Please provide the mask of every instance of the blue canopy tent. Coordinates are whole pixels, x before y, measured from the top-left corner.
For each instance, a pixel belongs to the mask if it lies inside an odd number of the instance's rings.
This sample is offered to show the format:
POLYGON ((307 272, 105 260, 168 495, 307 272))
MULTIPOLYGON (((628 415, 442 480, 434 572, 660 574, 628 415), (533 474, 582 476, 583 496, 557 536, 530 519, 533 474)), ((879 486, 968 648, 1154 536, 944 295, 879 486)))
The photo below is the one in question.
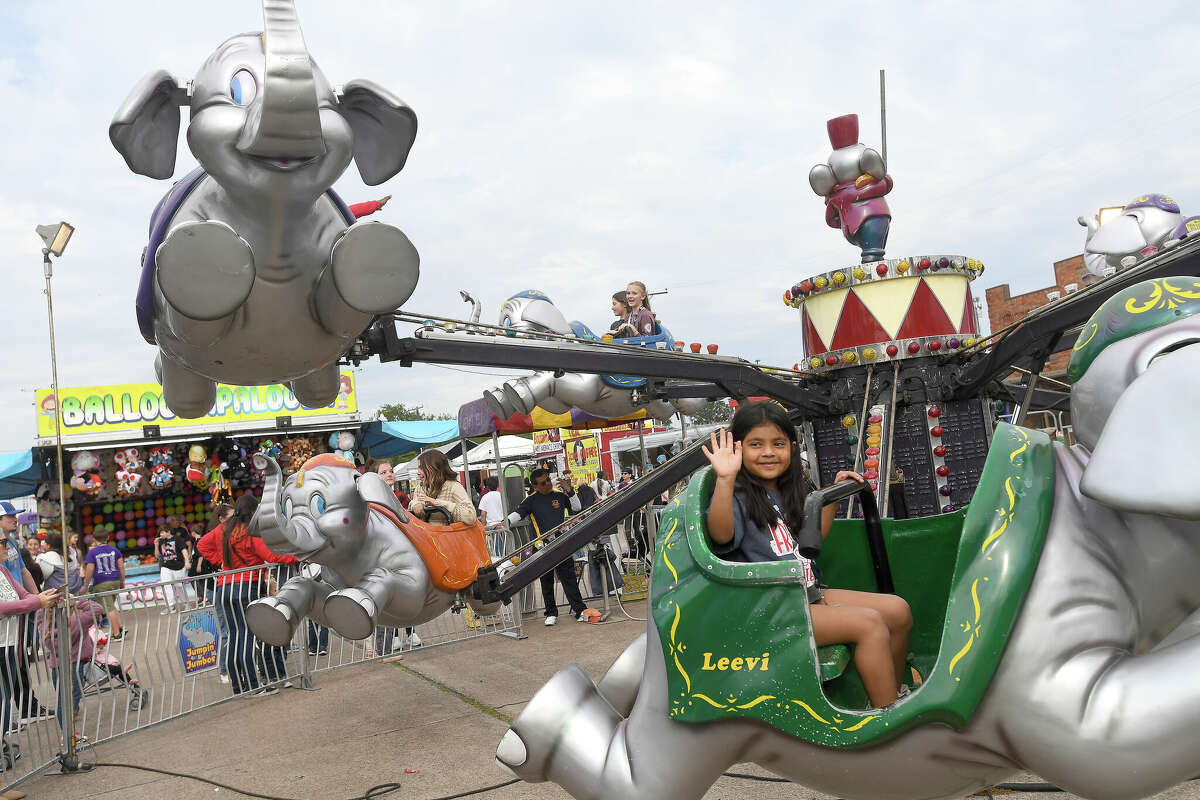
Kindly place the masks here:
POLYGON ((369 422, 363 426, 362 446, 375 458, 387 458, 431 446, 459 439, 459 428, 457 420, 428 420, 395 422, 377 421, 369 422))
POLYGON ((10 499, 34 494, 37 484, 43 479, 43 465, 33 457, 35 452, 31 449, 8 453, 0 453, 0 499, 10 499))

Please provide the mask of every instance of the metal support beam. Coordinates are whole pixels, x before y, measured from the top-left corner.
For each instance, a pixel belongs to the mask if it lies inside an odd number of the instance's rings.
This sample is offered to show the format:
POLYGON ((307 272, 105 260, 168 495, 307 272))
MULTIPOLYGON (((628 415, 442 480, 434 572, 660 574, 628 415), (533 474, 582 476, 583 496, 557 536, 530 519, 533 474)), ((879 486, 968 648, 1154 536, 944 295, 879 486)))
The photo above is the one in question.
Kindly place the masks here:
POLYGON ((1023 397, 1020 403, 1014 413, 1013 420, 1013 425, 1023 425, 1029 411, 1037 381, 1040 375, 1040 369, 1030 373, 1023 397))

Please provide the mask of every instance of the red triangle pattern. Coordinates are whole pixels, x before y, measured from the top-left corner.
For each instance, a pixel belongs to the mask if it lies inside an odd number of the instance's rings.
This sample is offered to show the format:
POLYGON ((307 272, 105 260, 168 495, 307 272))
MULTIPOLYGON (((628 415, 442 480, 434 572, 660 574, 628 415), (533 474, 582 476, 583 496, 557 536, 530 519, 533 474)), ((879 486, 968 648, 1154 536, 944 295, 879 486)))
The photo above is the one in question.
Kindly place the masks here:
POLYGON ((901 339, 953 334, 957 332, 942 306, 922 277, 910 303, 897 337, 901 339))
POLYGON ((834 350, 888 341, 892 339, 852 288, 850 289, 843 304, 831 345, 834 350))
POLYGON ((827 352, 829 348, 827 348, 821 339, 810 319, 806 309, 802 309, 802 321, 805 352, 810 356, 827 352))
POLYGON ((963 317, 959 330, 960 334, 969 334, 974 335, 978 333, 972 295, 968 284, 963 317))

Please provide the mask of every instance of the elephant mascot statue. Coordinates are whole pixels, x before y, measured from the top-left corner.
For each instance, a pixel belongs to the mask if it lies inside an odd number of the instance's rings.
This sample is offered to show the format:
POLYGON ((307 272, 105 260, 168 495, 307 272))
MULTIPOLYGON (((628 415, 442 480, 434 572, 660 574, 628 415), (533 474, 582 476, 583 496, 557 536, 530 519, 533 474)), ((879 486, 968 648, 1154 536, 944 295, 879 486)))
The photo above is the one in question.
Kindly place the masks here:
POLYGON ((1088 229, 1084 249, 1084 263, 1089 272, 1099 276, 1105 276, 1128 267, 1163 248, 1170 242, 1181 240, 1200 227, 1200 217, 1183 217, 1177 202, 1167 195, 1153 193, 1139 196, 1122 208, 1119 214, 1101 222, 1098 215, 1077 218, 1078 223, 1088 229))
POLYGON ((186 85, 162 69, 149 74, 136 85, 110 124, 109 137, 132 171, 159 180, 173 176, 182 105, 191 109, 186 141, 201 167, 177 182, 154 210, 135 307, 142 336, 159 350, 155 365, 167 406, 180 418, 203 417, 213 407, 216 381, 248 386, 286 382, 302 405, 319 408, 335 401, 339 388, 338 358, 376 315, 394 310, 410 296, 418 281, 419 255, 404 233, 389 224, 358 221, 330 187, 354 159, 364 183, 377 186, 402 170, 416 135, 416 115, 398 98, 368 80, 352 80, 336 91, 308 54, 292 0, 263 0, 265 32, 235 36, 221 44, 186 85))
MULTIPOLYGON (((481 525, 430 526, 409 517, 382 478, 374 473, 360 474, 352 463, 332 453, 314 456, 284 482, 279 464, 267 455, 254 454, 254 466, 267 473, 261 503, 250 525, 250 534, 260 537, 270 550, 320 566, 320 581, 302 574, 286 581, 274 596, 255 601, 247 609, 247 623, 257 638, 280 647, 288 642, 305 616, 351 640, 366 639, 377 626, 408 627, 425 622, 458 605, 459 592, 470 586, 479 568, 491 563, 481 525)), ((481 605, 471 599, 473 609, 483 615, 495 613, 499 604, 481 605)))
MULTIPOLYGON (((1200 716, 1200 686, 1194 677, 1200 657, 1200 558, 1200 432, 1193 409, 1200 392, 1200 281, 1193 276, 1143 281, 1108 298, 1083 328, 1070 360, 1071 408, 1077 444, 1068 446, 1017 426, 998 425, 985 470, 1025 463, 1023 477, 1004 479, 995 494, 985 495, 983 479, 963 523, 965 531, 975 515, 995 527, 989 538, 957 552, 988 566, 994 587, 1028 555, 1025 583, 1015 595, 994 594, 980 579, 968 584, 964 615, 946 613, 951 646, 938 648, 936 665, 912 693, 882 710, 826 709, 817 676, 784 672, 776 677, 781 694, 810 679, 815 691, 784 709, 762 696, 735 706, 734 691, 685 695, 683 668, 696 680, 745 680, 746 672, 710 673, 694 647, 676 647, 676 628, 692 612, 685 568, 688 546, 667 551, 664 542, 677 532, 665 516, 659 532, 650 625, 597 685, 574 664, 557 673, 524 708, 498 746, 497 763, 527 781, 555 781, 580 800, 690 800, 700 797, 731 764, 750 761, 813 789, 849 799, 907 800, 966 796, 1026 769, 1085 799, 1112 800, 1146 797, 1200 774, 1195 722, 1200 716), (979 682, 974 709, 960 724, 945 716, 899 725, 907 711, 936 696, 950 701, 968 685, 961 666, 969 658, 989 663, 988 680, 979 682), (1002 604, 1010 609, 1008 632, 984 653, 969 652, 1002 604), (825 738, 792 736, 762 719, 790 708, 796 719, 825 733, 825 738), (1032 551, 1021 537, 993 560, 989 547, 1035 531, 1039 537, 1032 551), (661 603, 673 596, 676 616, 656 619, 661 603), (851 739, 873 729, 879 738, 868 743, 851 739), (1013 517, 1022 508, 1037 507, 1036 516, 1013 517)), ((779 659, 791 648, 812 648, 802 584, 795 607, 762 611, 779 620, 779 659)), ((753 668, 766 654, 747 648, 728 650, 717 669, 753 668)), ((704 537, 702 497, 680 527, 685 537, 704 537)), ((725 628, 714 635, 722 648, 739 633, 725 628)), ((737 589, 724 588, 721 603, 736 602, 737 589)))
MULTIPOLYGON (((637 403, 636 393, 646 385, 646 379, 636 377, 560 372, 539 372, 527 378, 518 378, 485 392, 484 398, 493 414, 503 420, 518 414, 530 414, 536 406, 554 414, 566 413, 573 407, 600 418, 617 419, 629 416, 644 408, 655 418, 668 422, 678 410, 688 414, 694 413, 706 403, 705 399, 686 398, 669 401, 652 400, 647 403, 637 403)), ((507 299, 502 306, 499 326, 527 333, 550 333, 571 336, 587 342, 601 340, 586 325, 577 321, 569 322, 548 296, 537 290, 526 290, 507 299)), ((670 332, 660 325, 655 336, 613 340, 619 343, 670 349, 674 345, 670 332)))

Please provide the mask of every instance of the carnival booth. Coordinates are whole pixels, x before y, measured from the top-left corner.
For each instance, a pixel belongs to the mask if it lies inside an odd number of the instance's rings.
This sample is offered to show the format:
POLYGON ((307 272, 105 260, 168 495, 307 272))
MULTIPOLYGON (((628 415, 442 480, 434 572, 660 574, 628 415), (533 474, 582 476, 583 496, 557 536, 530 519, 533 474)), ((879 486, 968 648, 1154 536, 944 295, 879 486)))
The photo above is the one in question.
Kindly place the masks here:
MULTIPOLYGON (((342 371, 342 393, 326 408, 304 408, 286 387, 279 385, 252 387, 218 386, 214 408, 202 419, 178 419, 163 402, 161 385, 154 383, 62 388, 59 395, 68 524, 86 538, 102 527, 109 529, 112 542, 133 562, 152 561, 153 541, 159 529, 175 514, 188 526, 199 522, 207 531, 212 508, 248 491, 262 496, 262 475, 251 467, 251 456, 258 451, 277 458, 285 470, 294 471, 315 453, 336 452, 357 463, 363 463, 361 422, 352 371, 342 371)), ((46 467, 35 489, 41 519, 58 519, 60 499, 55 466, 55 398, 51 390, 37 391, 38 430, 34 461, 46 467)))

